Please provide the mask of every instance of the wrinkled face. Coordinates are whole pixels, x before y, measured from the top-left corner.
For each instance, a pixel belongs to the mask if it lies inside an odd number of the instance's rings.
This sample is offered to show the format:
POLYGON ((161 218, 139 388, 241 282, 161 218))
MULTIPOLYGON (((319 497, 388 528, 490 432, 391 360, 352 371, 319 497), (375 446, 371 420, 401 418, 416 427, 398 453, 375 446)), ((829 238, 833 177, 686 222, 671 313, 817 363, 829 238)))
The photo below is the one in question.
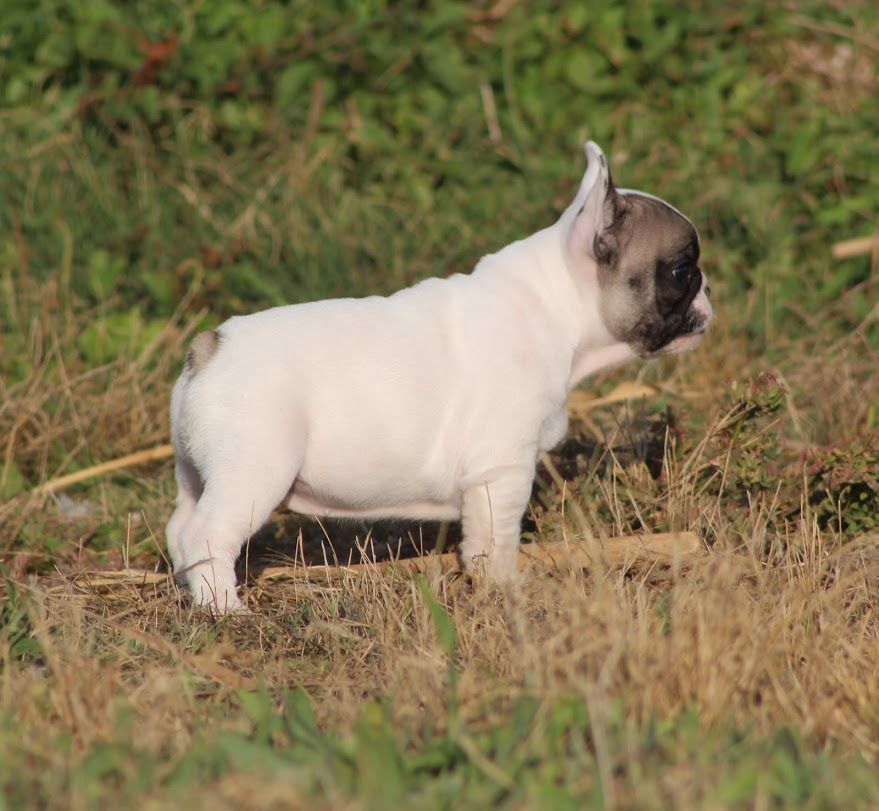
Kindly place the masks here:
POLYGON ((601 295, 601 310, 606 326, 615 338, 628 344, 640 357, 649 357, 661 352, 677 352, 693 348, 701 339, 712 317, 712 309, 708 299, 709 290, 699 265, 700 247, 697 233, 691 222, 664 201, 639 192, 616 190, 611 187, 607 207, 611 224, 595 240, 595 255, 599 265, 598 278, 601 295))

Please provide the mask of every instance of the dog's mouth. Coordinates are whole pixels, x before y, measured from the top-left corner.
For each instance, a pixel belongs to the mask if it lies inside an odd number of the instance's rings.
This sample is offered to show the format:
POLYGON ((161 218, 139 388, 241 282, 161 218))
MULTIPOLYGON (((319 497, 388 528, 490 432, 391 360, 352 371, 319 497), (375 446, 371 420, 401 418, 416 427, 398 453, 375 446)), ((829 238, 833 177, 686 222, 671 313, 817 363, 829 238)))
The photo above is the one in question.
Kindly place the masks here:
POLYGON ((673 354, 690 350, 696 347, 700 343, 707 331, 707 326, 703 326, 690 332, 683 333, 674 338, 655 354, 673 354))
POLYGON ((644 327, 645 338, 636 352, 643 360, 651 359, 663 354, 681 352, 694 348, 702 339, 708 330, 711 317, 701 312, 689 312, 679 325, 665 323, 664 328, 654 329, 644 327))
POLYGON ((707 331, 713 316, 713 310, 709 301, 710 289, 704 282, 691 299, 688 306, 682 327, 678 332, 677 338, 695 337, 701 338, 707 331))
POLYGON ((703 284, 687 295, 687 306, 665 313, 659 308, 655 311, 645 313, 640 321, 632 332, 629 345, 641 359, 650 359, 666 353, 673 353, 693 348, 698 344, 707 332, 713 317, 713 309, 708 298, 707 285, 703 284))
POLYGON ((697 335, 699 336, 703 335, 707 332, 708 326, 705 317, 699 314, 691 313, 678 337, 684 337, 697 335))
POLYGON ((705 323, 695 314, 689 314, 684 318, 676 318, 662 324, 658 324, 654 329, 644 328, 645 337, 642 343, 642 351, 638 353, 644 359, 654 358, 665 353, 680 351, 676 348, 685 344, 692 346, 700 340, 706 329, 705 323))

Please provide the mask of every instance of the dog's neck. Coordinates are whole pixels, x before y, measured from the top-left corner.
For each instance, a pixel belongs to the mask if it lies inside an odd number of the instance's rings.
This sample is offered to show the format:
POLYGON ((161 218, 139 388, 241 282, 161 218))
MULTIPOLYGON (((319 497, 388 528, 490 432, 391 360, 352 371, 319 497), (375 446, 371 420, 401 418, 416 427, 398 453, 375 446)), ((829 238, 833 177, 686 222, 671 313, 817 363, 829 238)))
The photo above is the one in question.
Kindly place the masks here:
POLYGON ((572 324, 571 328, 578 336, 572 359, 571 371, 568 382, 569 392, 585 378, 602 370, 611 368, 636 357, 630 346, 616 339, 606 327, 600 311, 600 292, 598 283, 597 268, 592 260, 583 259, 584 266, 577 268, 570 267, 566 261, 562 245, 562 237, 557 235, 556 240, 560 246, 561 257, 557 267, 576 293, 571 299, 577 304, 568 314, 572 324))
POLYGON ((636 354, 628 344, 620 341, 613 336, 606 326, 600 310, 601 293, 599 288, 597 263, 589 257, 582 257, 576 265, 570 261, 565 246, 569 225, 568 218, 573 214, 573 205, 550 230, 554 232, 552 238, 558 254, 554 259, 558 271, 576 293, 571 299, 576 305, 568 315, 579 338, 574 352, 568 386, 569 391, 586 378, 602 370, 609 369, 635 358, 636 354))
POLYGON ((601 370, 618 365, 637 356, 630 347, 614 338, 605 325, 599 309, 600 296, 597 267, 591 259, 584 259, 581 266, 572 268, 567 259, 564 244, 567 211, 558 222, 483 259, 479 268, 514 278, 526 289, 534 309, 542 311, 545 317, 553 322, 553 333, 566 343, 563 351, 570 355, 570 372, 567 385, 569 391, 585 378, 601 370))

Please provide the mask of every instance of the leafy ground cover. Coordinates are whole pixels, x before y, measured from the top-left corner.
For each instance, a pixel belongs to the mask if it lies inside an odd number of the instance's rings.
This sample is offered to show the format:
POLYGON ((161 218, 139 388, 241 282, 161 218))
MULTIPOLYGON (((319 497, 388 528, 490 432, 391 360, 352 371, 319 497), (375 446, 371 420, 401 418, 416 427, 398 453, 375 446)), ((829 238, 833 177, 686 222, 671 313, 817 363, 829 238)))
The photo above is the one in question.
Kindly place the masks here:
MULTIPOLYGON (((879 579, 879 335, 876 257, 831 258, 833 242, 874 232, 878 208, 879 12, 873 2, 760 4, 484 3, 137 3, 8 0, 0 20, 0 767, 0 806, 150 806, 487 807, 874 807, 879 801, 878 585, 879 579), (163 529, 175 495, 170 462, 134 468, 46 497, 32 491, 51 477, 167 441, 167 398, 189 336, 228 315, 288 301, 388 291, 426 276, 469 270, 480 255, 550 222, 566 204, 583 169, 579 148, 587 136, 603 143, 620 183, 660 193, 698 222, 718 315, 715 330, 696 354, 602 376, 587 387, 598 394, 637 376, 653 395, 575 414, 574 439, 553 458, 568 482, 540 485, 525 530, 534 543, 578 534, 585 520, 597 535, 692 528, 705 540, 706 557, 688 566, 534 575, 508 594, 437 576, 424 582, 375 572, 332 586, 248 582, 252 616, 219 622, 188 612, 171 586, 90 588, 81 571, 163 565, 163 529)), ((278 518, 271 530, 286 546, 315 527, 278 518)), ((334 525, 327 530, 339 549, 367 529, 334 525)), ((375 529, 372 538, 423 531, 412 526, 375 529)))

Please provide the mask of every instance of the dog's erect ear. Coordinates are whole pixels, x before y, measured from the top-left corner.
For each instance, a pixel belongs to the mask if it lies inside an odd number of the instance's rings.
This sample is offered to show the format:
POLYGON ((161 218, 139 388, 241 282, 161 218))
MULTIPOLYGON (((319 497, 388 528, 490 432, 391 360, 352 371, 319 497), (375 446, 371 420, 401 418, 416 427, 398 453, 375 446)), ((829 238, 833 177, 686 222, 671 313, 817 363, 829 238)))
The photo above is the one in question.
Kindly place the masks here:
POLYGON ((617 240, 612 228, 623 215, 624 201, 614 188, 605 155, 595 142, 589 141, 584 146, 588 161, 587 169, 574 202, 569 209, 573 212, 566 239, 566 247, 570 258, 575 262, 585 255, 604 265, 612 263, 617 249, 617 240))

